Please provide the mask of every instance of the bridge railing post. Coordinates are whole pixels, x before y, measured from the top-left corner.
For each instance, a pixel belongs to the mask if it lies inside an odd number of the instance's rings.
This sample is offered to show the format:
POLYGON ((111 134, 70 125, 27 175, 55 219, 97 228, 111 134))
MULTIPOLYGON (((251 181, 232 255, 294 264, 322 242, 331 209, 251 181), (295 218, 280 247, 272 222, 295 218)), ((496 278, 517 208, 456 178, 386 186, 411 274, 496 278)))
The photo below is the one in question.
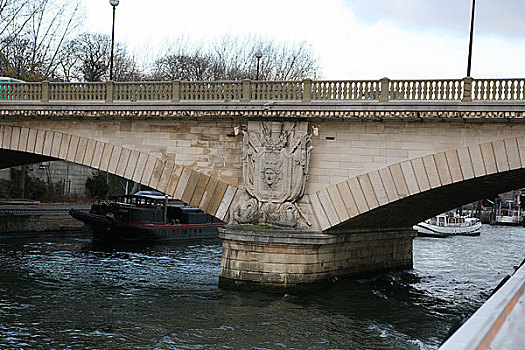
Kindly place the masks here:
POLYGON ((248 102, 251 100, 250 91, 250 87, 251 81, 248 79, 244 79, 243 82, 243 91, 242 102, 248 102))
POLYGON ((462 102, 472 102, 472 86, 473 78, 471 77, 467 77, 463 78, 463 95, 462 102))
POLYGON ((172 102, 180 102, 180 82, 179 80, 176 80, 172 81, 172 102))
POLYGON ((114 86, 114 82, 112 81, 107 81, 106 84, 106 102, 113 102, 114 96, 114 92, 113 88, 114 86))
POLYGON ((380 91, 377 92, 378 96, 378 100, 381 102, 388 102, 389 100, 389 93, 390 93, 389 89, 390 89, 389 85, 390 80, 387 78, 385 77, 380 80, 380 91))
POLYGON ((304 91, 303 92, 303 96, 302 101, 305 102, 311 102, 312 96, 312 80, 308 78, 303 80, 303 87, 304 91))
POLYGON ((49 102, 50 89, 49 88, 49 81, 42 81, 41 84, 42 91, 41 100, 43 102, 49 102))

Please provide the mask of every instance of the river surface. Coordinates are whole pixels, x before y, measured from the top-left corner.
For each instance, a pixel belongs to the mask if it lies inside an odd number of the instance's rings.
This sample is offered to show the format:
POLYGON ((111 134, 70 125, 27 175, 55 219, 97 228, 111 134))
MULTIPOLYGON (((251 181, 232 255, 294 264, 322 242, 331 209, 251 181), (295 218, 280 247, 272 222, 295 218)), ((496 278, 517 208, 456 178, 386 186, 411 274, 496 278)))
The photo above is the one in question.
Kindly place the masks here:
POLYGON ((226 290, 217 287, 221 252, 219 241, 115 251, 105 251, 91 247, 87 237, 47 237, 0 240, 0 349, 427 349, 437 349, 456 317, 473 313, 488 297, 493 288, 525 257, 525 228, 484 225, 480 237, 452 237, 444 239, 418 238, 414 239, 414 268, 406 271, 389 273, 358 280, 342 279, 309 295, 272 294, 226 290))

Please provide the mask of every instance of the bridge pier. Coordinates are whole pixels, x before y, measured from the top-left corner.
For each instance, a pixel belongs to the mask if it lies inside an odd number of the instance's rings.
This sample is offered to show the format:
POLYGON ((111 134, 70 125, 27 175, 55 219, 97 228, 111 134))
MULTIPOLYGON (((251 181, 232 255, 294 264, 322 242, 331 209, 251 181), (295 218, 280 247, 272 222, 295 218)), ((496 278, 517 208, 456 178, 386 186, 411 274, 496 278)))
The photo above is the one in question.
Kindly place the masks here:
POLYGON ((275 291, 305 289, 326 282, 333 278, 387 270, 413 268, 412 242, 416 232, 412 228, 360 230, 328 233, 263 228, 259 226, 243 225, 225 227, 220 234, 223 244, 223 250, 221 263, 219 285, 226 288, 276 290, 275 291))

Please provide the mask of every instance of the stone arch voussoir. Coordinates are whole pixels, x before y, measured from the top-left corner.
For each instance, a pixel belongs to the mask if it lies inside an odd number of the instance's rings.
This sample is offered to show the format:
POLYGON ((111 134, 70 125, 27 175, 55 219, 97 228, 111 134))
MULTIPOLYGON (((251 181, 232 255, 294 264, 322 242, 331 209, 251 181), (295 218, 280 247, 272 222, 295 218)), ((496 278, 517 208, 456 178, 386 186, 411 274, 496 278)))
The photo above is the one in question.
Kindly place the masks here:
POLYGON ((30 153, 46 156, 87 166, 119 176, 137 182, 178 198, 215 216, 221 220, 227 220, 230 206, 239 192, 237 187, 186 167, 153 155, 104 142, 75 135, 49 130, 6 125, 0 125, 0 149, 30 153))
POLYGON ((525 169, 525 137, 518 137, 488 142, 440 152, 391 165, 384 168, 360 175, 324 189, 310 195, 310 202, 320 227, 324 231, 334 228, 341 227, 351 222, 355 218, 367 213, 410 198, 422 195, 441 188, 455 188, 451 185, 467 182, 474 183, 483 179, 509 173, 517 174, 520 169, 525 169))

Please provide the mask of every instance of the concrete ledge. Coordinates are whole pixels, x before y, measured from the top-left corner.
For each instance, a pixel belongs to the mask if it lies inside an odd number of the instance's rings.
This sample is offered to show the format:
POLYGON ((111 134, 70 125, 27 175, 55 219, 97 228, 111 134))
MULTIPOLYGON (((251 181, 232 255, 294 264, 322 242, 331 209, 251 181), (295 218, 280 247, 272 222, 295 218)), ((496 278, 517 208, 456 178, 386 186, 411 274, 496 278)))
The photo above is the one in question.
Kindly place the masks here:
POLYGON ((525 349, 525 310, 524 306, 525 298, 525 264, 523 264, 504 285, 481 306, 440 348, 440 350, 477 349, 525 349))

